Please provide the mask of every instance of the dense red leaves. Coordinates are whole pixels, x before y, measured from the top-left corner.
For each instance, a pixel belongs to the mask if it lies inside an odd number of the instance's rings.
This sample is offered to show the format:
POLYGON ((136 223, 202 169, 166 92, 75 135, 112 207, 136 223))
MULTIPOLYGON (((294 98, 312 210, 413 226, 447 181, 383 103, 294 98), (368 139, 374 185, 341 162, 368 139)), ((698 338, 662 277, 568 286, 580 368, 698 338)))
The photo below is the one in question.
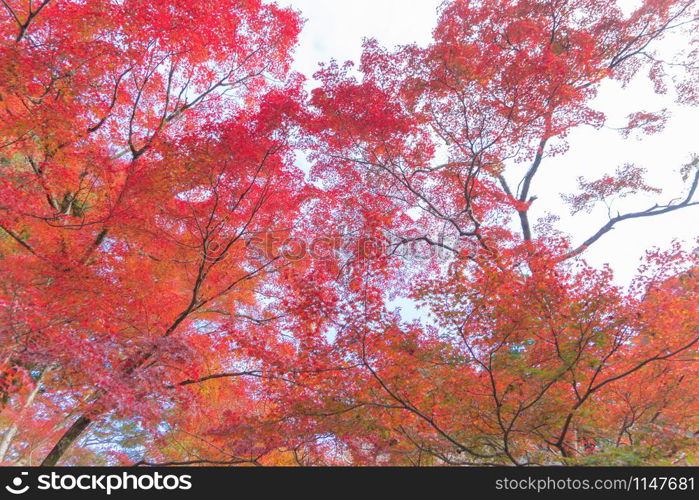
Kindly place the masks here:
MULTIPOLYGON (((293 123, 299 110, 298 78, 271 88, 269 78, 286 78, 290 53, 299 30, 299 19, 290 11, 256 2, 47 2, 27 17, 26 2, 4 2, 2 31, 0 128, 3 174, 0 183, 0 225, 2 229, 2 311, 3 361, 9 390, 16 370, 35 374, 45 369, 50 396, 34 404, 36 419, 56 422, 70 414, 138 419, 147 426, 161 421, 165 402, 178 397, 177 383, 233 362, 224 353, 231 349, 231 337, 208 323, 212 318, 235 316, 240 322, 265 320, 264 308, 256 306, 255 290, 274 281, 276 247, 264 253, 250 243, 268 233, 288 231, 305 196, 302 173, 292 166, 293 123)), ((60 426, 34 445, 43 453, 62 433, 60 426)), ((15 453, 37 453, 18 444, 15 453)))
MULTIPOLYGON (((546 232, 530 225, 528 211, 536 200, 535 177, 546 157, 564 151, 567 132, 580 125, 602 126, 606 117, 590 104, 605 77, 628 82, 644 68, 660 94, 674 84, 681 102, 696 102, 696 54, 671 66, 653 52, 656 40, 682 29, 695 38, 696 6, 681 0, 648 0, 626 15, 614 1, 454 1, 443 4, 432 44, 388 50, 367 40, 359 68, 330 62, 316 74, 317 86, 306 97, 302 78, 287 71, 301 23, 294 12, 257 1, 46 2, 3 1, 0 54, 0 396, 4 433, 0 441, 0 459, 9 463, 99 463, 276 464, 553 464, 696 463, 699 262, 680 248, 652 252, 629 290, 615 285, 610 269, 595 269, 573 259, 624 219, 659 215, 693 205, 699 179, 696 160, 684 167, 688 190, 678 201, 635 213, 615 215, 577 248, 549 222, 546 232), (419 306, 423 320, 410 322, 389 306, 395 297, 419 306), (295 166, 300 152, 308 156, 310 172, 295 166)), ((569 200, 575 213, 640 192, 660 192, 643 180, 644 169, 629 165, 596 181, 583 180, 569 200)), ((638 111, 621 132, 655 133, 665 123, 666 115, 638 111)))
MULTIPOLYGON (((323 389, 327 414, 338 415, 352 430, 335 441, 349 463, 492 463, 539 464, 560 462, 633 463, 693 460, 696 396, 691 387, 698 339, 696 310, 690 290, 647 313, 654 287, 664 288, 693 265, 690 256, 677 257, 684 267, 668 264, 652 285, 642 279, 631 294, 612 285, 610 273, 567 263, 622 220, 656 215, 694 204, 697 181, 696 161, 686 168, 690 180, 686 199, 637 213, 609 215, 611 220, 576 249, 552 228, 538 235, 529 223, 528 210, 537 197, 533 181, 545 157, 564 150, 567 131, 580 124, 602 126, 605 116, 589 105, 604 77, 628 81, 645 66, 651 69, 658 93, 669 83, 653 53, 653 42, 688 19, 693 7, 687 2, 647 2, 627 16, 612 2, 457 1, 444 4, 431 46, 404 46, 392 52, 367 41, 358 76, 350 66, 327 65, 315 76, 322 82, 310 100, 317 113, 310 125, 316 179, 324 186, 346 188, 335 202, 340 215, 348 196, 387 217, 382 227, 388 254, 407 255, 396 272, 379 258, 365 280, 357 282, 376 303, 356 297, 327 328, 334 340, 337 373, 323 389), (380 305, 395 291, 410 294, 431 316, 433 327, 406 325, 380 305), (649 392, 657 387, 658 399, 642 401, 631 389, 644 382, 649 392), (516 180, 519 161, 530 165, 516 180), (665 411, 679 418, 674 425, 664 419, 665 411), (414 281, 394 281, 396 274, 414 281)), ((629 165, 597 181, 580 180, 580 190, 570 198, 574 211, 588 210, 596 203, 659 189, 644 182, 642 168, 629 165)), ((627 131, 656 132, 662 118, 641 111, 631 116, 627 131)))

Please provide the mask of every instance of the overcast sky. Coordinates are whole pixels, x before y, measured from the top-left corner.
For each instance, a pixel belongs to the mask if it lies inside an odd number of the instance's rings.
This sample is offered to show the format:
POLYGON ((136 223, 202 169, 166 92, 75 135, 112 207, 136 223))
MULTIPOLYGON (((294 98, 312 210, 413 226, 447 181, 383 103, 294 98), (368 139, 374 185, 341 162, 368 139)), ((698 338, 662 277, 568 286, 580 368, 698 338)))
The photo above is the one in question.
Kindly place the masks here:
MULTIPOLYGON (((560 194, 575 192, 578 175, 593 179, 626 163, 633 163, 648 169, 650 184, 664 188, 664 194, 625 200, 612 208, 621 212, 648 208, 656 202, 665 203, 684 194, 678 171, 681 166, 689 161, 693 152, 699 153, 697 142, 696 109, 681 108, 673 104, 672 96, 660 97, 654 95, 651 86, 644 75, 625 89, 612 82, 604 85, 593 105, 607 114, 609 127, 623 126, 629 113, 640 110, 653 111, 666 107, 674 113, 663 133, 637 140, 633 138, 625 140, 612 129, 594 130, 586 127, 576 130, 569 137, 569 152, 545 161, 534 183, 532 192, 540 197, 531 208, 534 220, 551 211, 562 217, 560 228, 573 235, 574 242, 580 243, 608 221, 605 206, 588 215, 583 213, 571 218, 567 208, 561 201, 560 194)), ((301 12, 306 21, 296 53, 295 69, 310 77, 317 70, 319 62, 332 59, 358 61, 363 37, 372 37, 388 47, 414 42, 427 44, 436 23, 436 10, 441 0, 282 0, 280 4, 288 4, 301 12)), ((626 284, 634 274, 645 251, 655 246, 667 248, 674 238, 686 241, 689 248, 693 248, 699 233, 699 207, 693 207, 670 214, 633 221, 624 221, 595 244, 585 255, 586 260, 595 266, 608 262, 616 274, 619 283, 626 284)), ((681 38, 666 42, 667 49, 681 48, 681 38)))

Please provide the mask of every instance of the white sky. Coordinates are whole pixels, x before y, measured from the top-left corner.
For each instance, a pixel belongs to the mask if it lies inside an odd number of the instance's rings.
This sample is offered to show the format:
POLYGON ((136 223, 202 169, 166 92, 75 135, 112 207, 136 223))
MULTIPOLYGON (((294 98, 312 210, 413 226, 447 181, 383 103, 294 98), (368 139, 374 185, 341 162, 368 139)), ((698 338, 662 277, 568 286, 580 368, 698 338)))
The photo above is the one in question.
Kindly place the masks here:
MULTIPOLYGON (((574 242, 580 243, 607 222, 606 208, 601 207, 589 215, 581 212, 572 219, 559 194, 576 192, 576 178, 581 175, 593 180, 625 163, 633 163, 648 169, 649 184, 666 189, 664 193, 651 198, 637 197, 624 200, 617 206, 621 213, 650 207, 657 201, 662 204, 683 195, 678 169, 690 160, 690 153, 699 153, 697 141, 696 109, 680 108, 673 104, 671 96, 659 97, 654 95, 651 85, 643 76, 625 89, 612 82, 604 85, 595 103, 595 107, 607 113, 609 127, 624 126, 629 113, 640 110, 655 111, 667 106, 673 114, 664 132, 639 140, 632 138, 624 140, 613 130, 576 129, 569 137, 570 149, 563 155, 545 160, 533 185, 532 193, 540 196, 532 208, 531 216, 534 221, 548 211, 561 215, 562 220, 558 227, 574 236, 574 242)), ((359 61, 363 37, 375 37, 381 44, 389 47, 415 42, 423 45, 429 43, 437 19, 436 10, 441 0, 280 0, 280 4, 290 5, 301 12, 306 21, 296 53, 295 69, 310 77, 318 68, 318 63, 332 59, 359 61)), ((685 241, 692 249, 699 234, 699 207, 691 207, 671 214, 620 223, 585 253, 586 260, 595 266, 608 262, 616 274, 619 283, 626 284, 634 274, 645 251, 655 246, 667 248, 675 238, 685 241)), ((675 39, 666 44, 670 50, 681 47, 682 39, 675 39)))

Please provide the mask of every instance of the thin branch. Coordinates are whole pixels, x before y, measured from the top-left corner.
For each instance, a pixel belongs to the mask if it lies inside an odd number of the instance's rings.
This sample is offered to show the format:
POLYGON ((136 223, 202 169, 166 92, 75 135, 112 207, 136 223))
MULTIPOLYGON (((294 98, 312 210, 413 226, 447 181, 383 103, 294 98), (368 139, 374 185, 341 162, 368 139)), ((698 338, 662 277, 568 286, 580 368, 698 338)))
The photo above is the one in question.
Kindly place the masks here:
MULTIPOLYGON (((616 224, 625 220, 651 217, 668 213, 692 206, 699 206, 699 201, 692 201, 699 185, 699 168, 697 168, 689 192, 685 198, 679 204, 656 205, 646 210, 619 215, 611 219, 595 233, 584 241, 581 245, 567 253, 560 260, 564 261, 580 254, 604 235, 613 229, 616 224)), ((699 166, 699 160, 695 160, 695 167, 699 166)))

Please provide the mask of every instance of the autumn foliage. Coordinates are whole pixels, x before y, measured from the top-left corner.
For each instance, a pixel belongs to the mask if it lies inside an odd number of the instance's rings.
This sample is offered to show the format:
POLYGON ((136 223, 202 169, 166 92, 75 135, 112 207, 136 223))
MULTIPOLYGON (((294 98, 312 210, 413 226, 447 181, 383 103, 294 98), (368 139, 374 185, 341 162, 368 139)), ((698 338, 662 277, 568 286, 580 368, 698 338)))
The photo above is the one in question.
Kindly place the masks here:
MULTIPOLYGON (((615 0, 455 0, 443 3, 431 44, 388 49, 369 39, 358 65, 329 62, 311 80, 289 70, 302 23, 300 13, 259 0, 90 0, 2 0, 0 34, 0 461, 6 464, 507 465, 578 464, 582 465, 698 464, 699 410, 699 254, 688 244, 650 250, 631 285, 621 286, 610 269, 591 267, 584 253, 618 225, 679 210, 696 219, 699 159, 688 155, 686 165, 654 167, 682 170, 685 191, 668 197, 644 178, 645 169, 628 163, 595 180, 580 170, 578 192, 563 194, 574 216, 616 199, 641 194, 659 199, 647 210, 611 213, 592 234, 565 234, 552 220, 540 225, 529 216, 538 194, 557 187, 534 182, 547 159, 568 149, 567 134, 578 126, 604 127, 606 115, 591 104, 604 80, 650 79, 657 93, 671 93, 686 107, 699 104, 699 6, 692 0, 644 0, 624 11, 615 0), (667 36, 679 33, 692 43, 684 59, 667 60, 654 49, 667 36), (409 321, 389 303, 397 297, 419 304, 422 320, 409 321)), ((620 131, 625 136, 658 133, 669 116, 640 108, 620 131)))

